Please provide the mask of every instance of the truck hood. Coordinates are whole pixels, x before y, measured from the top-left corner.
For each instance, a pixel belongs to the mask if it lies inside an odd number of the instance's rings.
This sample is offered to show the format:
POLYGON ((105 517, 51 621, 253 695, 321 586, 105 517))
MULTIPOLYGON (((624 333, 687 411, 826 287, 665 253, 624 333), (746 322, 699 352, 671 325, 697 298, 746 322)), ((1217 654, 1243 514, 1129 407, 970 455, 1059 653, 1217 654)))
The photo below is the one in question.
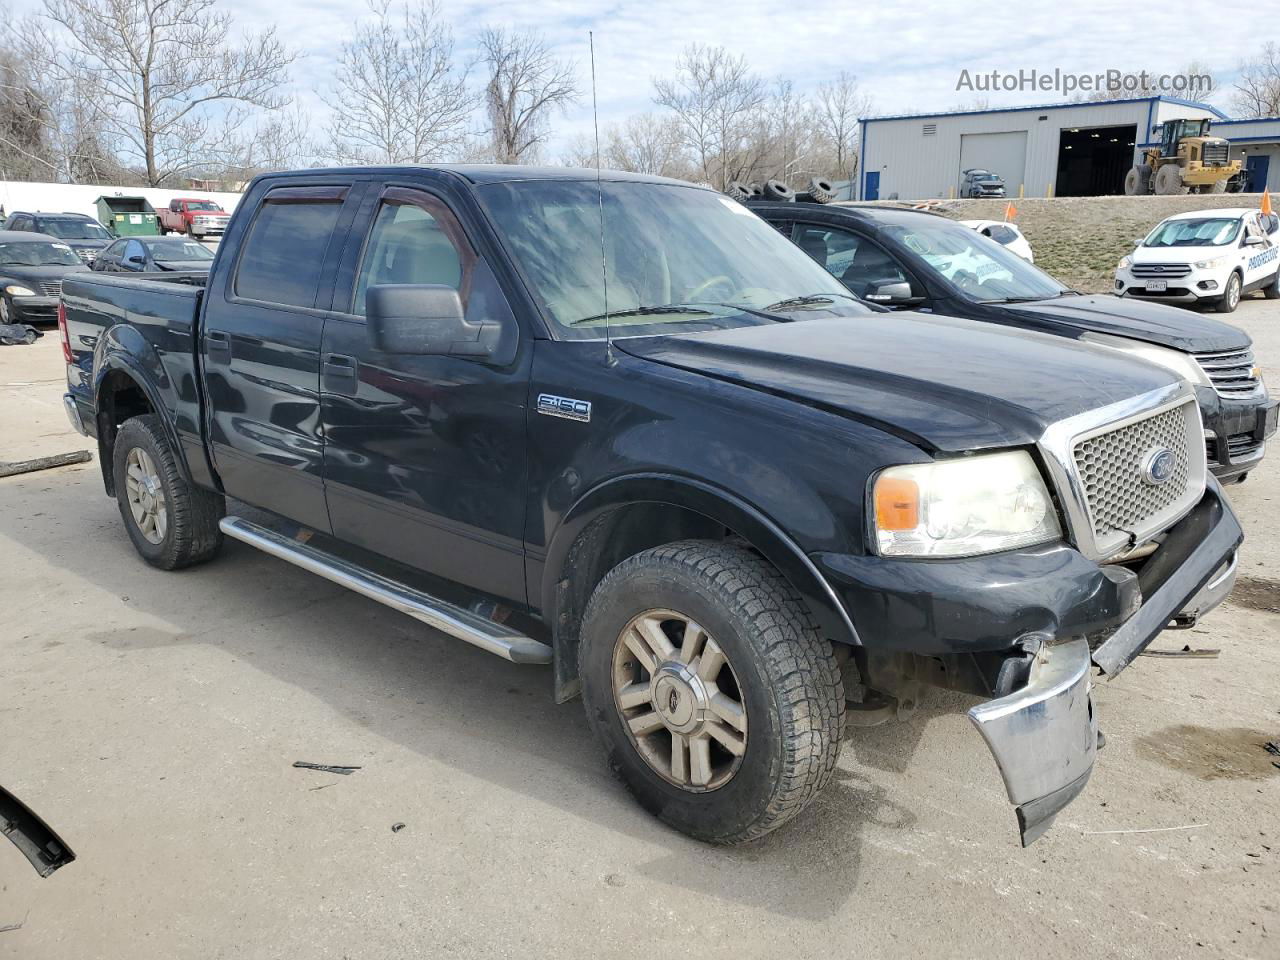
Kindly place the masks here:
POLYGON ((1059 337, 955 318, 905 313, 808 320, 700 334, 621 339, 614 346, 630 355, 776 394, 860 420, 931 451, 951 452, 1025 445, 1036 442, 1050 423, 1176 382, 1175 374, 1106 349, 1072 342, 1059 337))
POLYGON ((1126 337, 1187 352, 1214 352, 1248 348, 1251 343, 1249 336, 1237 328, 1216 319, 1191 311, 1168 305, 1106 295, 1084 295, 1011 305, 1007 309, 1028 319, 1066 325, 1081 331, 1090 331, 1126 337))

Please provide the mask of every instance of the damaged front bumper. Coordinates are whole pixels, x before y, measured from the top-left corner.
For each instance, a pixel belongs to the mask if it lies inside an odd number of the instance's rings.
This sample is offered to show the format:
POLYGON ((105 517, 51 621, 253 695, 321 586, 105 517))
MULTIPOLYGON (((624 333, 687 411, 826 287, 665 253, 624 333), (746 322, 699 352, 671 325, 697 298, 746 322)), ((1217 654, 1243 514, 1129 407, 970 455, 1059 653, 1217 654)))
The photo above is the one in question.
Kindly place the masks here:
POLYGON ((1097 726, 1091 699, 1091 667, 1096 664, 1108 678, 1120 673, 1170 622, 1192 623, 1227 597, 1235 579, 1236 551, 1243 538, 1242 529, 1216 481, 1210 480, 1204 497, 1188 515, 1175 525, 1136 575, 1142 604, 1093 652, 1086 637, 1043 643, 1035 653, 1024 685, 1009 694, 974 707, 968 713, 995 758, 1011 802, 1016 805, 1023 846, 1029 845, 1050 826, 1055 815, 1082 791, 1090 776, 1097 751, 1097 726))

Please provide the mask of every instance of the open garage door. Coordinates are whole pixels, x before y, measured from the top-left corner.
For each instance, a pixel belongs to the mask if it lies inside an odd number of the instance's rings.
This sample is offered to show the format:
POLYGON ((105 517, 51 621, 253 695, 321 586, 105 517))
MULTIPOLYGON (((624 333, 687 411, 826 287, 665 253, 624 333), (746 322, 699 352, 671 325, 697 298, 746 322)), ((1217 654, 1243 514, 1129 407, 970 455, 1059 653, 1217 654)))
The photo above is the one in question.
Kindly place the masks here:
POLYGON ((991 171, 1004 179, 1008 196, 1017 196, 1019 188, 1025 181, 1025 171, 1027 136, 1026 131, 979 134, 962 134, 961 139, 961 156, 960 169, 957 174, 957 191, 963 179, 963 170, 979 168, 991 171))
POLYGON ((1136 125, 1090 128, 1063 128, 1060 133, 1055 193, 1061 197, 1082 196, 1116 195, 1124 193, 1124 178, 1133 164, 1137 129, 1136 125))

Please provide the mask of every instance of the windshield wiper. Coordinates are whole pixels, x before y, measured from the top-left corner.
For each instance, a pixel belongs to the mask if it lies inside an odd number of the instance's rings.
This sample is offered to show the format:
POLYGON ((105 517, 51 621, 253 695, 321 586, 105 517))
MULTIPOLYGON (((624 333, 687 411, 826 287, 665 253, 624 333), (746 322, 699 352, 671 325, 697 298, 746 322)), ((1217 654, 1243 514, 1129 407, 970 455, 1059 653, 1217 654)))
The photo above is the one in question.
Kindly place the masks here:
POLYGON ((713 316, 711 312, 697 307, 681 304, 669 304, 667 305, 643 306, 629 309, 598 314, 578 319, 570 322, 569 327, 590 322, 622 317, 679 314, 713 316))
POLYGON ((816 295, 805 295, 788 298, 760 308, 761 310, 768 311, 809 305, 826 304, 834 302, 830 295, 816 295))

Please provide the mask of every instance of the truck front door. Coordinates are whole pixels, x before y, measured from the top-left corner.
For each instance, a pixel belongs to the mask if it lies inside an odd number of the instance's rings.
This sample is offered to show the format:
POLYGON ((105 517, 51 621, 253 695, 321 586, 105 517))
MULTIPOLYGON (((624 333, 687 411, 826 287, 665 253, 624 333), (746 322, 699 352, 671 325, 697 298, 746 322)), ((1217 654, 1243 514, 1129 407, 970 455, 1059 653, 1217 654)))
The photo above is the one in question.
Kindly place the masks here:
POLYGON ((517 339, 515 318, 485 258, 441 197, 411 185, 389 186, 367 199, 360 221, 367 228, 352 232, 324 332, 321 385, 325 442, 325 482, 334 535, 401 562, 499 597, 524 603, 523 541, 526 462, 526 400, 529 378, 529 342, 514 340, 510 356, 482 361, 459 356, 387 354, 373 347, 365 325, 367 289, 380 284, 444 284, 458 289, 468 321, 484 319, 503 323, 517 339))
POLYGON ((210 455, 227 494, 325 532, 330 529, 323 487, 323 439, 320 422, 319 357, 325 311, 317 308, 318 298, 329 299, 334 259, 358 204, 351 183, 277 185, 268 180, 259 204, 247 198, 252 215, 238 221, 227 251, 237 255, 219 274, 225 278, 208 291, 201 342, 210 455))

